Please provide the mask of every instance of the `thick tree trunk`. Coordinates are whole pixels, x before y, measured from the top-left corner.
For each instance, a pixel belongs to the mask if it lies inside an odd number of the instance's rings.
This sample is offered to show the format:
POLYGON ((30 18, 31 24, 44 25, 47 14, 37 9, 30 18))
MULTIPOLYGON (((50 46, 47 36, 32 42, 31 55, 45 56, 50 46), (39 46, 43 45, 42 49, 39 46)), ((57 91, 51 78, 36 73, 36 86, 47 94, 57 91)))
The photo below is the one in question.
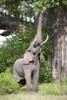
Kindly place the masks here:
POLYGON ((59 10, 61 11, 54 12, 54 8, 52 8, 48 10, 44 15, 44 23, 45 21, 44 25, 50 26, 52 29, 53 33, 53 37, 52 42, 53 40, 52 44, 53 42, 53 52, 51 56, 49 58, 48 56, 48 61, 52 68, 52 77, 53 81, 55 81, 59 79, 61 75, 65 75, 63 76, 67 77, 67 10, 65 9, 59 10))
POLYGON ((64 33, 66 32, 62 33, 64 32, 60 32, 60 34, 63 33, 60 37, 57 32, 57 36, 56 41, 54 37, 54 44, 53 53, 50 60, 52 68, 52 77, 55 82, 58 78, 59 79, 60 76, 63 75, 66 77, 67 77, 67 34, 64 33))

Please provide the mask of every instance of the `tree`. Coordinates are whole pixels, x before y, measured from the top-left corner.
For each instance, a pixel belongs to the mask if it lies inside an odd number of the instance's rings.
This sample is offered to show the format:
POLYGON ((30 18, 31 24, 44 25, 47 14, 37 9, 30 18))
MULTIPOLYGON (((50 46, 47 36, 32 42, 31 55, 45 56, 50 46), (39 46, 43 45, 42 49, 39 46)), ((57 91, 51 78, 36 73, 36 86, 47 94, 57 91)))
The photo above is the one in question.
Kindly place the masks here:
POLYGON ((47 19, 46 24, 51 27, 53 34, 52 39, 53 51, 52 55, 48 57, 49 64, 51 65, 52 69, 52 77, 54 81, 58 80, 61 75, 65 76, 66 78, 67 76, 67 10, 65 8, 58 10, 60 11, 54 12, 54 8, 52 8, 48 10, 48 14, 43 15, 46 16, 47 19))
POLYGON ((34 11, 32 6, 31 5, 31 0, 28 1, 24 0, 23 1, 21 0, 15 1, 17 0, 1 0, 0 3, 0 29, 4 29, 8 31, 6 31, 0 35, 5 36, 12 34, 13 33, 18 33, 19 32, 18 23, 20 23, 25 24, 28 28, 32 26, 29 25, 29 23, 30 22, 31 25, 32 23, 32 25, 34 24, 30 21, 28 23, 27 21, 27 17, 29 17, 30 20, 32 19, 30 18, 34 16, 34 11))
MULTIPOLYGON (((52 55, 48 57, 48 61, 50 64, 52 68, 52 77, 54 81, 58 80, 62 73, 66 78, 67 76, 67 1, 65 0, 1 0, 0 3, 0 7, 3 9, 5 9, 6 14, 3 14, 5 12, 3 12, 4 10, 0 12, 1 15, 0 18, 2 18, 2 14, 3 16, 5 15, 5 19, 7 15, 15 20, 15 24, 16 23, 18 19, 18 22, 26 23, 27 22, 28 24, 28 16, 29 18, 29 22, 32 22, 32 17, 34 21, 34 23, 33 24, 37 22, 37 18, 38 18, 37 16, 39 12, 44 12, 43 25, 46 26, 50 26, 52 30, 52 37, 53 51, 52 55)), ((1 26, 0 24, 0 28, 5 29, 7 30, 7 34, 11 33, 12 31, 13 33, 13 31, 10 25, 15 26, 18 24, 15 25, 14 23, 10 24, 12 22, 11 19, 10 20, 11 22, 8 22, 8 26, 9 26, 7 29, 7 24, 2 24, 5 22, 4 17, 3 20, 0 20, 1 26), (9 30, 10 28, 10 31, 9 30)), ((15 30, 17 29, 17 28, 13 30, 16 32, 15 30)), ((9 21, 8 18, 6 19, 9 21)))

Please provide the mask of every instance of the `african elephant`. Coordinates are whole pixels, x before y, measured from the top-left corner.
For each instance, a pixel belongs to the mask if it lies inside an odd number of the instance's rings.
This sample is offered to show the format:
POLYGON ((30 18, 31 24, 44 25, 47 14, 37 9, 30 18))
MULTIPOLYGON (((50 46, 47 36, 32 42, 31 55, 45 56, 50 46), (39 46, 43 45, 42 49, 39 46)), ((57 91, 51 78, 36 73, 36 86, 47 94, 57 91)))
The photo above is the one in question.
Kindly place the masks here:
POLYGON ((32 42, 30 46, 26 51, 24 55, 24 58, 21 58, 15 61, 13 69, 13 74, 15 79, 19 82, 21 80, 25 79, 26 81, 27 87, 27 91, 28 93, 31 89, 31 76, 33 73, 33 89, 31 90, 36 91, 37 87, 38 79, 39 70, 40 64, 42 58, 41 49, 42 45, 46 42, 47 39, 46 38, 45 42, 44 42, 40 44, 38 42, 36 45, 36 42, 32 42))
POLYGON ((36 91, 37 88, 38 76, 40 64, 40 60, 42 59, 41 56, 40 52, 41 54, 41 47, 39 45, 35 47, 33 42, 32 44, 31 42, 31 45, 26 51, 24 55, 24 58, 21 58, 15 61, 13 69, 13 72, 14 78, 18 80, 19 82, 21 79, 25 79, 26 80, 27 88, 27 92, 31 90, 31 76, 33 73, 33 91, 36 91))
POLYGON ((27 92, 29 92, 31 89, 31 75, 33 75, 33 89, 31 90, 36 91, 37 87, 38 79, 39 70, 40 64, 42 58, 41 49, 44 43, 48 40, 48 35, 47 38, 44 42, 42 42, 41 37, 41 26, 42 18, 42 14, 40 14, 39 22, 38 27, 37 33, 35 37, 34 42, 32 42, 30 46, 26 51, 24 55, 24 58, 21 58, 15 61, 13 69, 13 74, 15 79, 19 81, 18 82, 21 80, 25 79, 26 81, 27 88, 27 92))

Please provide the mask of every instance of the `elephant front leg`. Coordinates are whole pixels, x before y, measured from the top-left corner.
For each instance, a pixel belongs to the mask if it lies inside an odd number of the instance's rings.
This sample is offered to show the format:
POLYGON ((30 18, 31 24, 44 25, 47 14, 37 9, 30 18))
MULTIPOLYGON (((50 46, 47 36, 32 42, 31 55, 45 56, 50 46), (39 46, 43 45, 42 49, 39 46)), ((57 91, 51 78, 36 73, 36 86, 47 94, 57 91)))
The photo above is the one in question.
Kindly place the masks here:
POLYGON ((30 92, 31 88, 31 72, 29 71, 25 71, 25 76, 27 88, 26 91, 29 92, 30 92))
POLYGON ((38 81, 38 73, 40 72, 36 71, 38 72, 34 72, 33 79, 33 89, 32 89, 34 93, 37 89, 37 85, 38 81))

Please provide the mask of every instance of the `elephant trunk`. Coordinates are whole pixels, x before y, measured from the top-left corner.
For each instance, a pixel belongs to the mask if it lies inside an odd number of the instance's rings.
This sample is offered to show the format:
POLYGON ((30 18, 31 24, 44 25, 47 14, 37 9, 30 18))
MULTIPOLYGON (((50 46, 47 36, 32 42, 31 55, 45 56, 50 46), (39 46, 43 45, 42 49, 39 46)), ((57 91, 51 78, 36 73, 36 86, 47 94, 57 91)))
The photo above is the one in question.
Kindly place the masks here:
POLYGON ((41 33, 42 28, 41 30, 42 26, 42 15, 43 17, 42 13, 40 13, 38 22, 37 33, 34 40, 34 44, 35 46, 39 45, 43 46, 47 41, 49 38, 48 34, 47 37, 45 41, 43 43, 42 40, 41 34, 42 32, 41 33))
POLYGON ((42 20, 42 13, 40 13, 38 22, 37 33, 35 37, 34 41, 36 41, 40 43, 42 42, 41 33, 42 20))

